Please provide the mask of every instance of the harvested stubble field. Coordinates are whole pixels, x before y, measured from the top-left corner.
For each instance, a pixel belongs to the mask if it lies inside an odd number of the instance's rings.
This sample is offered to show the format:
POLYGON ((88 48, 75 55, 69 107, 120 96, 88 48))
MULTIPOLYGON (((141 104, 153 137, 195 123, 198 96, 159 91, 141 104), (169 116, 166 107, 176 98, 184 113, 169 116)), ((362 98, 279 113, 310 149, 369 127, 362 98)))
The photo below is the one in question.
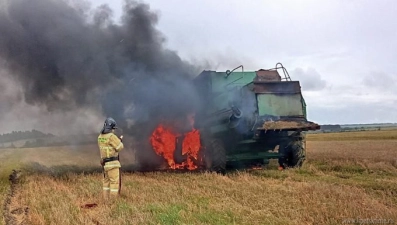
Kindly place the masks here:
MULTIPOLYGON (((94 145, 79 150, 67 148, 53 149, 27 149, 5 150, 0 156, 3 160, 7 157, 7 163, 1 165, 2 172, 1 194, 6 195, 8 187, 5 174, 22 163, 27 171, 18 185, 18 191, 11 200, 11 210, 28 207, 29 211, 26 218, 26 224, 354 224, 354 222, 386 224, 397 224, 397 130, 384 132, 382 131, 311 134, 307 136, 307 161, 301 169, 291 169, 279 172, 276 162, 272 161, 268 168, 261 170, 230 172, 225 176, 208 173, 168 173, 164 172, 136 173, 123 173, 122 197, 112 201, 101 200, 101 174, 97 169, 97 151, 94 145), (87 203, 97 203, 95 208, 80 208, 87 203), (38 162, 33 164, 28 161, 38 162)), ((126 158, 133 159, 125 153, 126 158)))

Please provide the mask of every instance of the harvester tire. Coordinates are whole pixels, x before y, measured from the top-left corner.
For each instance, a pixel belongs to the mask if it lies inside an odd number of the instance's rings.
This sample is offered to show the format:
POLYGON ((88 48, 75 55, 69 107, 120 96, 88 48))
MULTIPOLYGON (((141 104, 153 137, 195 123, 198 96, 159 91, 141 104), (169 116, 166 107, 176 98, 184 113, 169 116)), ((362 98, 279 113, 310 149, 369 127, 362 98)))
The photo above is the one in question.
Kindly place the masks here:
POLYGON ((304 137, 303 135, 303 139, 297 140, 296 139, 292 137, 290 141, 280 145, 280 153, 283 155, 279 158, 279 162, 280 166, 282 166, 286 168, 300 168, 303 164, 305 160, 306 154, 306 141, 304 137))
POLYGON ((226 170, 226 153, 223 142, 219 139, 210 139, 206 144, 207 153, 206 156, 206 164, 207 170, 214 172, 220 173, 224 174, 226 170))
POLYGON ((292 147, 291 155, 290 164, 287 166, 291 167, 295 167, 300 168, 303 164, 305 160, 306 155, 305 148, 305 140, 300 140, 302 141, 296 141, 292 144, 291 149, 292 147))

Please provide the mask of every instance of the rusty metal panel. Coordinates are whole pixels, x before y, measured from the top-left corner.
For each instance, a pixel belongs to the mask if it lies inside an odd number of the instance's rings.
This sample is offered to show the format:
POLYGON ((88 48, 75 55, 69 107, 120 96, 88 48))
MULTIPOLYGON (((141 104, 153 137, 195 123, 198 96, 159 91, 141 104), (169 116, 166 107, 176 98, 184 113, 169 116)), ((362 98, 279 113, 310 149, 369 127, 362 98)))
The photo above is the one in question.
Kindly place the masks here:
POLYGON ((256 71, 256 74, 255 81, 281 81, 281 77, 277 71, 278 70, 265 70, 261 69, 263 70, 256 71))
POLYGON ((280 94, 296 94, 301 92, 301 88, 299 82, 300 81, 293 81, 273 82, 260 82, 256 81, 255 83, 254 81, 254 92, 258 94, 265 94, 269 93, 280 94))
POLYGON ((305 131, 312 130, 316 130, 320 129, 320 125, 316 123, 309 121, 301 121, 285 120, 281 120, 279 121, 265 121, 262 125, 257 128, 259 130, 291 130, 289 131, 298 130, 305 131))

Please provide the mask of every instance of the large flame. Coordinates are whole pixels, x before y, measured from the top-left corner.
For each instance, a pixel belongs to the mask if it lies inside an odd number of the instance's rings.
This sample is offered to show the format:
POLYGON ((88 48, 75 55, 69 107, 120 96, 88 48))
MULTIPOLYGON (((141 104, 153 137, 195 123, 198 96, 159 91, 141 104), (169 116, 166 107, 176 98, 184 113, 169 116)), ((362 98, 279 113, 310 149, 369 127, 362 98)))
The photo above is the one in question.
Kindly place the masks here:
POLYGON ((193 129, 189 132, 181 135, 174 132, 162 124, 160 124, 154 131, 151 136, 150 141, 152 145, 155 152, 166 160, 168 164, 171 169, 182 169, 186 168, 189 170, 193 170, 198 168, 198 165, 195 164, 199 160, 198 157, 201 145, 200 144, 200 133, 197 129, 193 129), (182 149, 182 155, 186 156, 187 159, 181 163, 176 163, 174 158, 174 154, 176 149, 176 142, 178 136, 183 136, 182 149))

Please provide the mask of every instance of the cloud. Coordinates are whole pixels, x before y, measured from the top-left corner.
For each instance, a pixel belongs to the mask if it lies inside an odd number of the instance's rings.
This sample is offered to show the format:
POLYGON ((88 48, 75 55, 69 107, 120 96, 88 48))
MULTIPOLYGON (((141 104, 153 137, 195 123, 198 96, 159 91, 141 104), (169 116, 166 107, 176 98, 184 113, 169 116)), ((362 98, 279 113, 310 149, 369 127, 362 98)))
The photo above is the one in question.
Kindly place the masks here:
POLYGON ((313 68, 309 68, 305 70, 299 67, 294 70, 290 72, 290 75, 293 80, 299 80, 304 91, 318 91, 322 90, 326 87, 327 83, 326 80, 322 79, 322 76, 313 68))
POLYGON ((323 107, 318 107, 315 105, 308 105, 308 118, 310 120, 324 124, 336 124, 369 123, 389 123, 397 121, 397 105, 388 104, 381 102, 376 103, 360 102, 356 102, 352 101, 350 105, 347 104, 340 107, 334 108, 329 108, 325 111, 323 107))
POLYGON ((366 87, 383 93, 397 93, 397 79, 396 74, 392 75, 384 72, 372 72, 364 77, 362 80, 362 84, 366 87))

